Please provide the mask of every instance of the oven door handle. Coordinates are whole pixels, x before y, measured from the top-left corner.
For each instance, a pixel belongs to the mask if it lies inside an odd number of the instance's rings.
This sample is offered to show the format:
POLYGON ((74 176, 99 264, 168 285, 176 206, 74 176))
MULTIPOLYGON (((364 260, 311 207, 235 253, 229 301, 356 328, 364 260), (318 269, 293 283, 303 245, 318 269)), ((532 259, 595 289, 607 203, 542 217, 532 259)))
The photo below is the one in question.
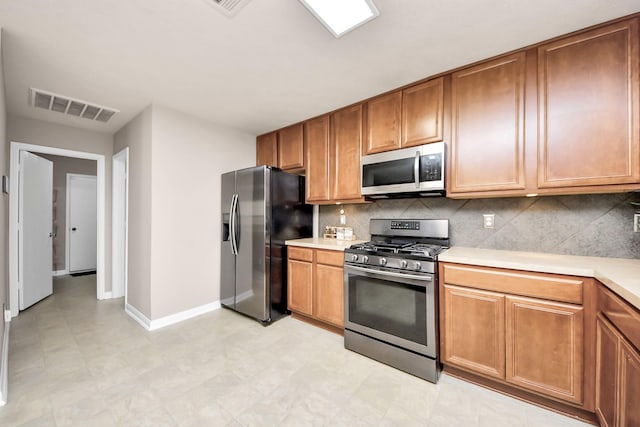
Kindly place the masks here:
POLYGON ((365 268, 356 266, 349 265, 344 267, 346 269, 361 272, 367 273, 373 275, 378 275, 406 279, 424 281, 433 281, 433 276, 423 276, 392 272, 380 270, 373 270, 369 268, 365 268))

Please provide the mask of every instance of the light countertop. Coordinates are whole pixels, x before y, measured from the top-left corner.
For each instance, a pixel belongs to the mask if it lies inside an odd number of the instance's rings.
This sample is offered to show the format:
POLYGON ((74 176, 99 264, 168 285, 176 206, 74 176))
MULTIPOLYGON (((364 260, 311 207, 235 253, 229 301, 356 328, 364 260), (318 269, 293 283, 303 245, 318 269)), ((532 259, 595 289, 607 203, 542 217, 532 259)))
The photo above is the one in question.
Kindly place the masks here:
POLYGON ((628 259, 578 256, 497 250, 461 247, 452 247, 438 256, 439 261, 510 269, 514 269, 557 274, 562 274, 596 278, 627 301, 640 310, 640 260, 628 259))
POLYGON ((297 246, 310 248, 317 249, 323 249, 343 251, 349 247, 353 244, 365 242, 362 240, 345 240, 321 238, 305 238, 303 239, 299 239, 289 240, 285 241, 285 244, 291 246, 297 246))

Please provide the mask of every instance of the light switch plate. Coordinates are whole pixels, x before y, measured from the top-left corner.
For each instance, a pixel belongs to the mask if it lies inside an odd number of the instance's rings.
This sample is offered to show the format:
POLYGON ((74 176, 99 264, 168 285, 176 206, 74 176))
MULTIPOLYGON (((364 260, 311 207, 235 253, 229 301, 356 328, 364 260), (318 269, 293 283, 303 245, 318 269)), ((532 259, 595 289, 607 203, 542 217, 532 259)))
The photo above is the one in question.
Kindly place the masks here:
POLYGON ((636 213, 635 215, 634 213, 634 232, 640 232, 640 213, 636 213))
POLYGON ((495 215, 493 214, 484 214, 483 217, 483 224, 484 228, 494 228, 495 219, 495 215))

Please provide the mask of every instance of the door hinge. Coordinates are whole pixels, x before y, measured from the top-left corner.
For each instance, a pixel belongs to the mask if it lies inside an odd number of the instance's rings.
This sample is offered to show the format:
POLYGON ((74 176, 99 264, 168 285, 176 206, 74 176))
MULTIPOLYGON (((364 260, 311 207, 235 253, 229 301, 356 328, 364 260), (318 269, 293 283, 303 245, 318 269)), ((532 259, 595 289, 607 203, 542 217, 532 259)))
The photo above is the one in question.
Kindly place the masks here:
POLYGON ((4 310, 4 318, 5 322, 10 322, 12 317, 11 315, 11 311, 9 310, 4 310))

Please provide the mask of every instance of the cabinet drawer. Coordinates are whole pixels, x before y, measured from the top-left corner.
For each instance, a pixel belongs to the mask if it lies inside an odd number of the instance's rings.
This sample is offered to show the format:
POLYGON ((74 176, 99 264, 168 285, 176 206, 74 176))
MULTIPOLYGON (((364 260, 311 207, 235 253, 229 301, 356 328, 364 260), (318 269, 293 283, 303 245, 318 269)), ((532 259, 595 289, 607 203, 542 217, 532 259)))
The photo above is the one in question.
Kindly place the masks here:
POLYGON ((608 289, 601 285, 599 288, 598 302, 599 310, 606 316, 608 320, 616 326, 622 333, 635 347, 640 349, 640 313, 608 289))
POLYGON ((313 250, 308 248, 303 248, 299 247, 289 246, 288 249, 288 259, 295 259, 305 261, 312 262, 313 258, 313 250))
POLYGON ((546 273, 518 272, 512 270, 484 267, 476 267, 451 264, 443 264, 443 279, 445 283, 492 291, 502 292, 517 295, 527 296, 577 304, 582 304, 583 298, 583 283, 589 279, 578 277, 547 274, 546 273))
POLYGON ((319 264, 323 264, 336 266, 341 267, 343 266, 344 256, 344 251, 320 250, 316 250, 316 262, 319 264))

